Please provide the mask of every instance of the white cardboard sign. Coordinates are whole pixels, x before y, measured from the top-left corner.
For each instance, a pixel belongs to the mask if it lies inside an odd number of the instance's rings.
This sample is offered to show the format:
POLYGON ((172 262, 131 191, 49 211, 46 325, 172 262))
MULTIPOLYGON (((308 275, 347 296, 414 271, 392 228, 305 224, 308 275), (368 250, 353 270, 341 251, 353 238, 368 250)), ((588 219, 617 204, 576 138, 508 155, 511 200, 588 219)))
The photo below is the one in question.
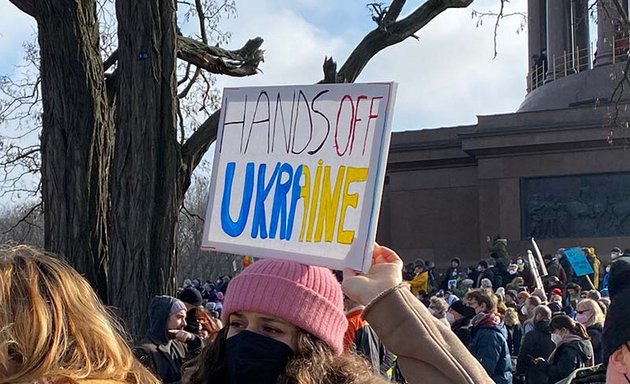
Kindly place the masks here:
POLYGON ((347 267, 365 271, 370 268, 390 139, 391 115, 396 87, 395 83, 369 83, 365 84, 320 84, 316 85, 231 88, 224 89, 222 107, 202 242, 203 249, 255 256, 281 258, 336 269, 347 267))

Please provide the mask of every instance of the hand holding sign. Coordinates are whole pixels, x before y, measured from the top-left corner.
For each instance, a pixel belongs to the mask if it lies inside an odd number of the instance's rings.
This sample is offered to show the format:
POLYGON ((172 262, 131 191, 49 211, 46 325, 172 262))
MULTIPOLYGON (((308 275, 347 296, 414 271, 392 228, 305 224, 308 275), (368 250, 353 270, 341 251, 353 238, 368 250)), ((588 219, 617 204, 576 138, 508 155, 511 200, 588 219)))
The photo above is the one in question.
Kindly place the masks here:
POLYGON ((260 257, 282 258, 336 269, 351 268, 365 271, 369 266, 372 247, 375 237, 390 136, 390 115, 395 87, 392 83, 373 84, 327 84, 307 86, 235 88, 225 90, 204 230, 201 248, 260 257))

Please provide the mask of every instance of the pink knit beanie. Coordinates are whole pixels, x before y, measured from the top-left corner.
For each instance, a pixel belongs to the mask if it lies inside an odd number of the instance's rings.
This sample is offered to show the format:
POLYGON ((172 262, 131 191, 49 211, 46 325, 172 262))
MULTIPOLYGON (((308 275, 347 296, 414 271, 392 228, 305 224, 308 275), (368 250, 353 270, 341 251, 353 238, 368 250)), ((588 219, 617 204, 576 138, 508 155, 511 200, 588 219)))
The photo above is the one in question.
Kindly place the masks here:
POLYGON ((343 347, 343 337, 347 327, 347 320, 343 311, 343 295, 340 285, 330 270, 325 268, 306 265, 291 261, 274 259, 264 259, 250 265, 241 273, 230 281, 226 292, 222 314, 223 324, 228 324, 230 314, 241 311, 251 311, 276 316, 306 331, 328 344, 337 355, 341 354, 343 347))

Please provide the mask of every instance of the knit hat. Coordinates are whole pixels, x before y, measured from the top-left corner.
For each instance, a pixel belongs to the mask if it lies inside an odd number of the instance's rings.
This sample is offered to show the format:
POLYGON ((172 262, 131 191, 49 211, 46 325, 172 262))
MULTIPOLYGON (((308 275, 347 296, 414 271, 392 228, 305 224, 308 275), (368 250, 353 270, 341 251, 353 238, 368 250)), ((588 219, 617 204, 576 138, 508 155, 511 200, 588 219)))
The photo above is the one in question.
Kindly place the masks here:
POLYGON ((611 265, 609 277, 609 291, 611 302, 604 324, 604 329, 602 339, 604 354, 604 362, 606 365, 612 353, 625 343, 630 341, 630 283, 630 257, 624 256, 616 259, 611 265))
POLYGON ((188 287, 181 291, 181 292, 178 296, 179 299, 185 303, 195 306, 200 306, 202 303, 202 297, 200 293, 197 289, 192 287, 188 287))
POLYGON ((344 334, 347 328, 347 320, 343 311, 343 295, 340 285, 331 271, 325 268, 306 265, 292 261, 273 259, 263 259, 250 265, 231 281, 227 289, 221 320, 228 325, 231 313, 242 311, 251 311, 279 317, 313 335, 326 343, 338 355, 342 353, 344 334))
POLYGON ((185 305, 182 301, 178 299, 174 299, 173 303, 171 305, 169 312, 169 317, 173 315, 174 314, 178 313, 183 310, 185 311, 186 310, 186 306, 185 305))
POLYGON ((475 315, 475 310, 472 308, 467 306, 460 300, 453 302, 450 306, 450 308, 458 313, 468 319, 472 319, 475 315))

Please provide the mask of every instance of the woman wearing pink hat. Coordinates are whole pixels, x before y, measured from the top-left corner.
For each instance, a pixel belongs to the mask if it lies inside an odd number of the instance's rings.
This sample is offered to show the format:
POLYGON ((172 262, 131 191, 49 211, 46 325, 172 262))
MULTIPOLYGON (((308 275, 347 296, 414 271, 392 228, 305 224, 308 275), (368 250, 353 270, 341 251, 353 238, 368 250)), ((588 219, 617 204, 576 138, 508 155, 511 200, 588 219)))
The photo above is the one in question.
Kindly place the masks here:
POLYGON ((343 336, 348 324, 343 311, 343 293, 366 307, 363 316, 371 324, 387 347, 398 356, 404 376, 409 383, 429 382, 478 384, 492 382, 481 366, 468 352, 455 335, 429 313, 402 282, 402 260, 388 248, 375 245, 373 263, 368 275, 357 274, 350 270, 344 271, 344 292, 330 270, 289 261, 268 259, 255 262, 230 282, 225 296, 222 318, 226 326, 192 365, 186 369, 184 383, 262 383, 386 383, 385 379, 375 376, 365 360, 353 353, 343 353, 343 336))

